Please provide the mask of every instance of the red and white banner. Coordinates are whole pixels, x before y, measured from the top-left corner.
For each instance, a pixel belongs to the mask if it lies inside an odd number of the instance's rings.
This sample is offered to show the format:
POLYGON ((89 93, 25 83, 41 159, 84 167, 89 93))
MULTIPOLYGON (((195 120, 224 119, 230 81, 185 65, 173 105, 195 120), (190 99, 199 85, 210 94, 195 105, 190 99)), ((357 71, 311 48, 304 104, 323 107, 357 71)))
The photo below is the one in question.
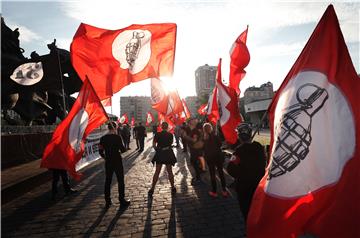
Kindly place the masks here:
POLYGON ((178 91, 170 91, 166 90, 166 86, 164 84, 160 79, 156 78, 152 78, 151 81, 151 100, 152 108, 160 113, 161 113, 168 116, 180 113, 184 110, 183 107, 182 102, 177 92, 178 91))
POLYGON ((233 88, 228 87, 223 84, 221 80, 221 60, 220 58, 217 73, 217 80, 216 84, 217 90, 218 106, 220 117, 220 124, 224 137, 227 142, 231 144, 235 144, 237 140, 236 128, 242 120, 240 115, 238 103, 238 96, 236 92, 233 88))
POLYGON ((204 104, 200 106, 197 112, 198 112, 199 115, 206 115, 207 114, 208 104, 204 104))
POLYGON ((146 119, 146 126, 148 126, 154 121, 154 117, 151 112, 147 112, 146 119))
POLYGON ((123 123, 128 123, 129 121, 127 114, 126 112, 125 114, 124 114, 118 119, 118 123, 125 124, 123 123))
POLYGON ((220 117, 218 105, 218 90, 216 86, 215 86, 212 92, 209 97, 208 101, 207 110, 206 114, 209 121, 214 125, 216 125, 220 117))
POLYGON ((270 164, 253 197, 247 225, 248 237, 298 237, 303 234, 309 234, 318 237, 360 237, 359 223, 360 219, 360 115, 360 79, 355 70, 347 49, 334 8, 330 5, 319 22, 306 45, 277 92, 270 106, 269 113, 271 128, 271 147, 270 164))
POLYGON ((84 141, 89 133, 107 121, 108 117, 90 82, 86 79, 73 106, 67 117, 60 123, 54 132, 51 140, 45 149, 42 157, 41 166, 43 168, 56 169, 63 169, 68 171, 70 175, 76 179, 80 179, 80 174, 76 172, 76 164, 81 158, 84 151, 84 141))
POLYGON ((72 63, 80 78, 84 80, 87 75, 90 79, 97 93, 101 99, 110 97, 127 85, 131 83, 154 77, 167 76, 171 76, 173 72, 175 54, 176 36, 176 24, 171 23, 140 25, 134 25, 118 30, 111 30, 103 29, 81 23, 73 39, 71 46, 71 57, 72 63))
POLYGON ((168 109, 168 104, 169 100, 168 95, 163 82, 158 78, 151 78, 151 104, 153 109, 161 113, 166 114, 168 109))
POLYGON ((248 32, 248 26, 245 31, 241 33, 234 43, 233 44, 230 50, 230 59, 231 59, 230 63, 229 86, 229 87, 234 89, 236 91, 237 95, 240 95, 240 91, 239 86, 240 82, 245 76, 246 72, 244 69, 249 63, 250 59, 250 55, 248 49, 246 45, 247 36, 248 32))

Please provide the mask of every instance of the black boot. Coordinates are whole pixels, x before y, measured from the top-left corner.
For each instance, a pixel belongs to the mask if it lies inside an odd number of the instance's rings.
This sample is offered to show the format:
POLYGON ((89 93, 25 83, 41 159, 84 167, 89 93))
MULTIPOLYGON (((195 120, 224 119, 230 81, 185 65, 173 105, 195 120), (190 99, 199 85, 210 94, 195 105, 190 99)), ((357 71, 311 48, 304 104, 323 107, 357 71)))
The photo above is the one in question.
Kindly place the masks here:
POLYGON ((131 202, 130 201, 125 199, 122 199, 118 202, 120 202, 120 206, 123 207, 128 207, 129 206, 131 202))

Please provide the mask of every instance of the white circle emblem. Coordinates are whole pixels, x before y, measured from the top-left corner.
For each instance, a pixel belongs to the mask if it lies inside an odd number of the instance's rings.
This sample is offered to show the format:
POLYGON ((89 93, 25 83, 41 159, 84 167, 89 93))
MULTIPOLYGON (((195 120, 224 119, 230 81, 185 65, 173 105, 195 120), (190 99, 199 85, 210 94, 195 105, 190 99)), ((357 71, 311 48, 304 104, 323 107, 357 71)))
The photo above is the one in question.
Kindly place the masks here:
POLYGON ((326 186, 337 182, 347 161, 352 158, 355 148, 355 125, 353 115, 350 106, 341 91, 329 82, 326 75, 315 71, 303 71, 289 81, 287 85, 281 93, 275 110, 274 125, 274 145, 271 152, 271 159, 268 177, 265 187, 265 192, 272 195, 283 197, 297 197, 302 196, 326 186))
POLYGON ((41 62, 35 63, 37 62, 29 62, 31 63, 26 63, 19 66, 14 70, 12 75, 10 77, 12 80, 21 85, 28 86, 29 86, 33 85, 37 83, 43 78, 44 74, 42 64, 41 62))
POLYGON ((87 126, 88 125, 89 117, 88 113, 86 112, 84 108, 82 108, 75 116, 71 122, 69 130, 69 142, 70 146, 74 149, 77 154, 81 151, 81 145, 84 133, 87 126))
POLYGON ((121 69, 129 69, 130 74, 136 74, 143 70, 148 63, 150 59, 151 53, 151 32, 147 30, 127 30, 122 32, 117 36, 113 42, 112 47, 112 53, 114 58, 119 61, 121 69))

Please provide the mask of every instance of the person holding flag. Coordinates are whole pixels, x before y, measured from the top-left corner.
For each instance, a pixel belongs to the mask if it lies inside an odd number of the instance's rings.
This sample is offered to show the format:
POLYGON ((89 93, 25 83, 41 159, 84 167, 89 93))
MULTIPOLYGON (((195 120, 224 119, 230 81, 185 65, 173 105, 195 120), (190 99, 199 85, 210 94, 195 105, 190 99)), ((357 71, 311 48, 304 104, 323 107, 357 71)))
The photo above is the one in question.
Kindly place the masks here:
POLYGON ((126 207, 130 205, 130 201, 125 199, 125 188, 123 167, 121 153, 125 152, 126 148, 124 147, 123 142, 120 136, 116 132, 116 128, 117 126, 115 122, 109 122, 108 127, 109 133, 101 137, 99 145, 99 153, 105 160, 105 175, 106 173, 105 182, 105 187, 104 192, 106 205, 106 209, 110 207, 112 203, 110 195, 112 178, 114 172, 116 174, 118 185, 119 200, 121 207, 126 207))
POLYGON ((147 137, 146 128, 141 124, 143 123, 139 122, 139 126, 137 128, 137 139, 139 142, 139 152, 141 152, 145 149, 144 148, 145 137, 147 137))

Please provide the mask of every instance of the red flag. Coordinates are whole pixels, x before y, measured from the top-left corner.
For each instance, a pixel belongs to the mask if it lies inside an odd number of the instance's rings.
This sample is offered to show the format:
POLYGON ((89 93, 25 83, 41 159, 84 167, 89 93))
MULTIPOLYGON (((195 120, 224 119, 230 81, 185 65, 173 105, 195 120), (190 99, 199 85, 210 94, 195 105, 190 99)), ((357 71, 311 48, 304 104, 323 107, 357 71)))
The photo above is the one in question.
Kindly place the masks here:
POLYGON ((208 104, 204 104, 200 106, 197 112, 198 112, 199 115, 206 115, 207 111, 207 108, 208 104))
POLYGON ((230 50, 230 56, 231 60, 230 64, 229 87, 234 89, 236 91, 237 95, 240 95, 240 91, 239 86, 240 82, 244 77, 246 73, 247 72, 243 69, 249 64, 250 59, 250 55, 247 47, 246 44, 248 30, 248 26, 245 31, 241 33, 234 43, 233 44, 230 50))
POLYGON ((158 117, 159 125, 157 129, 158 132, 162 131, 161 125, 163 122, 167 122, 168 124, 168 132, 173 133, 174 133, 175 125, 173 121, 169 119, 170 118, 161 113, 158 113, 158 117))
POLYGON ((135 123, 135 121, 134 117, 132 117, 131 122, 131 126, 134 127, 135 123))
POLYGON ((152 108, 157 111, 164 114, 167 113, 169 99, 163 83, 160 79, 156 78, 151 78, 151 100, 152 108))
POLYGON ((183 99, 182 98, 183 111, 182 113, 186 119, 190 118, 191 116, 191 114, 188 108, 185 100, 183 99))
POLYGON ((207 112, 206 112, 208 120, 215 126, 220 117, 219 113, 218 104, 218 91, 216 85, 209 97, 207 109, 207 112))
POLYGON ((347 49, 334 8, 331 4, 325 12, 306 45, 277 92, 270 106, 269 113, 271 125, 271 149, 270 164, 254 195, 248 219, 248 237, 297 237, 302 234, 311 234, 317 237, 360 237, 359 223, 360 219, 360 148, 359 144, 360 140, 360 79, 357 75, 347 49))
POLYGON ((119 118, 118 122, 122 124, 127 123, 129 122, 128 117, 126 112, 125 114, 124 114, 119 118))
POLYGON ((173 124, 177 125, 181 125, 182 124, 188 119, 191 117, 190 111, 189 110, 184 99, 180 100, 182 101, 183 111, 182 111, 178 113, 168 115, 167 118, 173 122, 173 124))
POLYGON ((238 96, 233 88, 227 87, 222 83, 221 78, 221 58, 219 62, 217 74, 217 81, 216 85, 217 89, 218 101, 220 117, 220 124, 226 141, 231 144, 235 144, 237 140, 237 134, 235 130, 238 125, 241 121, 241 118, 238 105, 238 96))
POLYGON ((134 25, 118 30, 108 30, 95 27, 81 23, 73 39, 71 46, 71 55, 72 63, 80 78, 84 80, 87 74, 101 99, 108 98, 130 83, 140 81, 152 77, 171 76, 173 72, 176 38, 176 24, 171 23, 140 25, 134 25))
POLYGON ((146 116, 146 126, 149 126, 154 120, 154 118, 151 112, 148 112, 146 116))
POLYGON ((112 105, 112 101, 110 96, 109 98, 101 100, 101 102, 103 106, 104 107, 111 106, 112 105))
POLYGON ((184 110, 182 100, 181 100, 179 95, 177 91, 171 91, 168 95, 169 98, 168 103, 168 109, 166 114, 167 116, 182 113, 184 110))
POLYGON ((76 164, 81 158, 84 151, 84 143, 87 136, 93 130, 108 120, 108 117, 90 82, 86 79, 73 106, 67 117, 60 123, 54 132, 51 140, 45 149, 42 157, 41 166, 43 168, 56 169, 63 169, 68 171, 70 175, 76 179, 79 179, 81 174, 77 173, 75 169, 76 164))

